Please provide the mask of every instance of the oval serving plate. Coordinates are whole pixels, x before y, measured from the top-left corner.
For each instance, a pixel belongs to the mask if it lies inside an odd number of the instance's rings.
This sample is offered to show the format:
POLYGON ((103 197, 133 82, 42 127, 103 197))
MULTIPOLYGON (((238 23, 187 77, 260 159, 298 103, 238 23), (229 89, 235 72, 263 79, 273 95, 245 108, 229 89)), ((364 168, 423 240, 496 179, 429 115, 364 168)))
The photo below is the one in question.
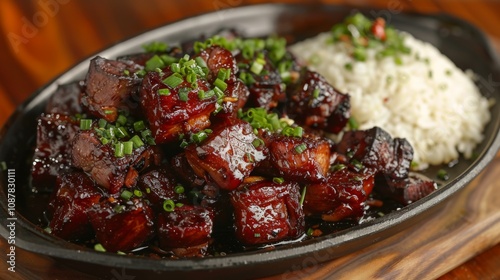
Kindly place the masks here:
MULTIPOLYGON (((487 82, 500 80, 499 62, 490 44, 481 32, 466 22, 446 15, 390 14, 375 10, 360 10, 368 15, 385 16, 388 23, 436 46, 462 69, 471 69, 481 77, 477 83, 484 95, 496 101, 491 109, 492 119, 486 128, 484 141, 476 148, 477 157, 473 160, 462 159, 453 167, 435 166, 425 172, 433 179, 438 169, 445 167, 451 178, 441 184, 440 188, 430 195, 400 210, 343 231, 306 241, 279 246, 273 250, 261 250, 200 259, 184 259, 180 260, 156 259, 96 252, 51 236, 35 225, 37 221, 31 213, 38 213, 44 209, 28 203, 31 194, 29 180, 31 159, 36 135, 36 118, 43 110, 48 98, 56 89, 57 85, 84 78, 90 59, 81 62, 39 90, 16 110, 0 133, 0 161, 5 161, 9 169, 16 169, 16 245, 24 249, 56 258, 78 269, 106 278, 111 278, 115 268, 126 269, 126 275, 139 275, 148 279, 168 275, 172 277, 197 277, 224 279, 225 277, 254 278, 295 270, 342 256, 384 239, 414 223, 427 217, 442 205, 444 201, 466 186, 494 157, 500 146, 500 90, 487 82)), ((147 32, 101 51, 97 54, 109 58, 140 51, 142 44, 152 41, 163 41, 173 44, 214 32, 225 26, 241 30, 244 36, 260 36, 272 34, 279 34, 296 41, 327 31, 352 11, 350 7, 336 6, 284 5, 267 4, 223 10, 182 20, 147 32)), ((7 198, 7 174, 3 171, 0 192, 0 218, 5 221, 9 216, 7 198)), ((7 237, 8 231, 4 222, 0 230, 2 237, 7 237)))

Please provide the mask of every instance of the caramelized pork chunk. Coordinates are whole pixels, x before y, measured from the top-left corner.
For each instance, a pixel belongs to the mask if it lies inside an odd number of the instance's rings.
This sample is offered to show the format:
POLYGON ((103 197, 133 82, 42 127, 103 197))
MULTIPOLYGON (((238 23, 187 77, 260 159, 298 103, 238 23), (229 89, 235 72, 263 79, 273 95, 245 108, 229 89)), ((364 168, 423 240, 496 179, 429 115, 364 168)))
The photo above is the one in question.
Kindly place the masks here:
POLYGON ((403 194, 405 189, 409 182, 408 178, 411 161, 413 157, 413 150, 407 139, 397 138, 393 139, 387 132, 378 127, 363 131, 349 131, 345 133, 342 139, 337 146, 337 152, 347 155, 349 161, 359 163, 365 168, 376 174, 376 188, 380 191, 400 198, 403 194))
POLYGON ((176 256, 183 257, 203 256, 205 254, 210 241, 213 227, 213 220, 214 216, 212 212, 208 209, 198 206, 183 205, 173 209, 169 212, 163 212, 158 215, 157 224, 158 222, 157 230, 160 247, 164 250, 173 252, 176 256))
POLYGON ((46 106, 45 111, 47 113, 53 114, 60 113, 58 114, 73 115, 81 113, 83 110, 80 103, 80 96, 84 89, 83 81, 77 81, 66 84, 59 85, 56 91, 50 97, 46 106))
POLYGON ((89 218, 92 226, 96 234, 97 241, 102 244, 105 249, 111 252, 124 251, 128 251, 136 248, 153 237, 155 230, 154 223, 155 217, 152 209, 145 200, 136 198, 127 201, 119 200, 112 203, 107 199, 98 204, 95 204, 88 212, 89 218))
POLYGON ((253 132, 252 127, 246 122, 236 119, 232 119, 231 122, 214 126, 213 131, 202 143, 189 145, 185 151, 187 160, 195 172, 199 177, 206 178, 214 182, 221 188, 227 190, 233 190, 251 173, 257 164, 266 158, 267 154, 267 148, 263 145, 255 145, 260 140, 253 132))
POLYGON ((364 208, 365 202, 372 191, 374 184, 374 175, 369 173, 361 173, 351 171, 344 167, 343 169, 332 172, 329 174, 325 181, 314 184, 308 185, 306 190, 304 202, 304 212, 308 215, 320 215, 322 219, 329 222, 333 222, 348 218, 353 219, 358 219, 362 217, 364 213, 364 208))
POLYGON ((85 80, 86 88, 81 97, 81 102, 90 114, 96 117, 102 118, 110 122, 114 122, 117 119, 119 111, 133 111, 139 107, 137 100, 131 100, 131 96, 135 95, 142 80, 133 74, 142 69, 142 67, 130 61, 123 61, 109 60, 98 56, 91 60, 88 73, 85 80))
POLYGON ((272 167, 279 172, 275 175, 281 176, 287 180, 292 180, 303 183, 320 181, 326 177, 330 164, 330 144, 328 141, 310 134, 306 134, 302 137, 284 136, 280 134, 274 134, 265 140, 267 146, 269 150, 269 156, 267 160, 272 167))
POLYGON ((57 179, 56 184, 56 190, 49 204, 49 208, 53 212, 49 227, 51 230, 52 234, 67 240, 83 240, 92 236, 93 231, 89 220, 87 216, 87 212, 94 204, 98 203, 103 194, 97 187, 95 183, 83 172, 62 173, 57 179))
POLYGON ((170 170, 170 168, 166 166, 160 166, 152 169, 140 176, 138 183, 140 189, 156 209, 161 209, 164 200, 181 201, 186 199, 186 191, 182 185, 178 183, 176 179, 170 170))
POLYGON ((234 208, 234 219, 236 230, 236 235, 239 241, 247 245, 254 245, 272 243, 284 240, 297 238, 304 233, 305 224, 304 215, 300 202, 299 185, 294 182, 284 182, 282 183, 263 180, 243 184, 231 193, 231 202, 234 208))
POLYGON ((159 150, 154 146, 145 145, 134 149, 131 155, 125 155, 122 157, 115 156, 115 152, 111 144, 102 144, 93 130, 80 131, 74 138, 71 155, 72 161, 74 166, 81 169, 89 174, 95 182, 107 190, 111 194, 117 193, 122 186, 132 187, 136 184, 139 176, 139 172, 150 166, 158 165, 161 159, 159 150))
POLYGON ((349 95, 339 92, 326 81, 322 75, 312 71, 306 70, 302 75, 299 81, 287 91, 288 97, 288 101, 286 104, 286 112, 290 118, 294 119, 299 124, 303 126, 326 131, 332 133, 339 133, 345 126, 350 116, 350 99, 349 95))
POLYGON ((71 159, 71 141, 79 129, 79 124, 69 116, 60 114, 43 114, 38 118, 36 147, 33 158, 32 172, 33 186, 39 191, 52 190, 56 179, 59 174, 70 170, 72 162, 71 159))
POLYGON ((141 92, 141 100, 142 108, 150 124, 156 143, 165 143, 178 140, 179 136, 197 132, 210 126, 210 114, 215 111, 217 96, 206 97, 201 97, 200 91, 209 92, 210 86, 206 80, 200 79, 196 81, 197 87, 193 88, 191 83, 183 78, 173 75, 172 72, 166 71, 163 76, 156 72, 150 72, 144 77, 141 92), (174 77, 168 85, 163 82, 168 77, 174 77))

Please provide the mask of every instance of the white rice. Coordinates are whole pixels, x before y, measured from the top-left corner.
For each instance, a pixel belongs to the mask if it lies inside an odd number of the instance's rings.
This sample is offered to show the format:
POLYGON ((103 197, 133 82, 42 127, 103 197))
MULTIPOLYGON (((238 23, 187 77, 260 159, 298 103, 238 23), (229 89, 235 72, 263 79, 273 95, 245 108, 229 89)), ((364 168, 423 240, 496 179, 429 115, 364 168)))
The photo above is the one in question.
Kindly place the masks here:
POLYGON ((414 148, 414 160, 420 169, 426 168, 429 164, 436 165, 453 161, 462 153, 467 158, 472 156, 474 147, 483 139, 483 127, 490 120, 489 101, 481 95, 471 77, 456 66, 433 46, 404 33, 405 43, 411 50, 411 54, 401 56, 403 65, 397 65, 393 57, 379 59, 375 57, 377 50, 368 50, 366 62, 357 62, 350 56, 347 44, 342 42, 333 44, 328 42, 331 33, 325 33, 291 46, 291 51, 300 59, 308 63, 311 69, 320 73, 335 87, 351 96, 351 114, 359 124, 359 129, 367 129, 378 126, 386 130, 394 137, 406 138, 414 148), (345 66, 349 62, 352 66, 352 70, 348 70, 345 66))

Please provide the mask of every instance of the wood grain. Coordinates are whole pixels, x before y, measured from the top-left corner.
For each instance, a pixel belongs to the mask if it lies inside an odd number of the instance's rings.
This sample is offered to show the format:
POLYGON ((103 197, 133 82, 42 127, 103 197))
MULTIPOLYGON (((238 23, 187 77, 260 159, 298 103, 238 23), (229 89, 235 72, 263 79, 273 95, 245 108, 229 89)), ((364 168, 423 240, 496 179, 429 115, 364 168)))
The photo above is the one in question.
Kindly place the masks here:
MULTIPOLYGON (((0 126, 4 123, 17 106, 38 88, 77 62, 106 47, 119 41, 163 24, 205 12, 245 5, 266 2, 259 0, 173 0, 125 1, 34 0, 30 1, 2 0, 0 6, 0 47, 0 126)), ((499 191, 500 158, 498 157, 471 184, 445 204, 430 220, 416 224, 386 240, 339 259, 285 275, 274 276, 266 279, 297 279, 306 277, 310 279, 434 279, 500 279, 500 196, 499 191)), ((357 7, 369 6, 395 13, 414 11, 425 13, 447 12, 471 22, 487 33, 497 43, 500 39, 500 1, 400 0, 352 0, 323 0, 313 2, 324 3, 347 4, 357 7)), ((16 273, 8 273, 4 252, 7 247, 5 240, 0 239, 1 256, 0 269, 0 279, 94 279, 83 272, 76 271, 50 258, 18 249, 16 273)), ((302 1, 287 0, 278 2, 297 3, 302 1)))

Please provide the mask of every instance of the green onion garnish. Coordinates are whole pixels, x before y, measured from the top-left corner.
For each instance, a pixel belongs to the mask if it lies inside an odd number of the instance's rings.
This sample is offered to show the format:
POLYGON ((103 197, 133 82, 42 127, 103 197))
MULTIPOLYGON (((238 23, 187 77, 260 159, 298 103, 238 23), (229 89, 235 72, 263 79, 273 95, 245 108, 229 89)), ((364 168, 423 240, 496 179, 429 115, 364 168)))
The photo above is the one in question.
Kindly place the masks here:
POLYGON ((163 208, 166 212, 170 212, 174 211, 175 207, 175 204, 173 200, 169 199, 163 202, 163 208))
POLYGON ((258 148, 263 145, 264 145, 264 141, 262 139, 258 138, 252 141, 252 145, 256 148, 258 148))
POLYGON ((157 95, 164 96, 168 96, 172 93, 171 92, 168 88, 164 88, 162 89, 158 89, 157 93, 159 94, 157 95))
POLYGON ((120 197, 124 199, 125 200, 130 200, 130 199, 133 195, 133 193, 132 192, 128 190, 124 190, 120 195, 120 197))
POLYGON ((80 129, 83 130, 89 130, 91 128, 92 124, 92 120, 90 119, 81 119, 80 122, 80 129))
POLYGON ((133 147, 136 149, 141 147, 144 146, 144 142, 142 141, 138 135, 134 135, 129 141, 133 143, 133 147))
POLYGON ((313 91, 313 99, 317 99, 318 98, 320 94, 320 90, 317 88, 316 87, 313 91))
POLYGON ((180 100, 186 102, 189 100, 189 95, 188 97, 190 90, 189 88, 180 88, 178 93, 179 99, 180 100))
POLYGON ((226 90, 227 87, 227 83, 222 80, 218 78, 214 81, 213 85, 223 91, 226 90))
POLYGON ((163 52, 167 51, 168 46, 166 43, 162 42, 155 41, 150 43, 142 45, 143 49, 147 52, 163 52))
POLYGON ((258 75, 262 72, 264 66, 265 65, 260 63, 256 61, 253 62, 250 68, 250 71, 255 74, 258 75))
POLYGON ((127 129, 124 127, 118 127, 115 131, 116 136, 121 139, 129 136, 127 129))
POLYGON ((106 249, 101 245, 103 244, 98 243, 94 245, 94 250, 97 251, 102 252, 106 252, 106 249))
POLYGON ((143 193, 139 190, 137 189, 133 191, 133 194, 137 197, 142 197, 143 195, 143 193))
POLYGON ((142 131, 147 128, 146 127, 144 123, 144 121, 140 120, 141 121, 134 122, 133 126, 135 131, 138 132, 142 131))
POLYGON ((127 117, 121 114, 120 114, 117 119, 116 122, 121 125, 125 125, 127 122, 127 117))
POLYGON ((165 66, 164 62, 163 61, 158 55, 155 55, 145 63, 145 70, 148 71, 153 71, 157 68, 164 68, 165 66))
POLYGON ((124 147, 123 143, 116 143, 115 146, 115 157, 123 157, 124 155, 124 147))
POLYGON ((174 188, 174 192, 178 194, 180 194, 184 193, 185 190, 183 186, 182 185, 178 185, 174 188))
POLYGON ((299 154, 300 154, 306 150, 307 148, 306 144, 302 143, 303 144, 298 145, 295 147, 295 151, 299 154))
POLYGON ((184 80, 179 75, 173 74, 163 80, 163 84, 164 83, 169 86, 173 88, 174 88, 181 84, 184 80))
POLYGON ((99 128, 105 128, 108 123, 105 119, 99 119, 98 124, 99 128))
POLYGON ((278 184, 282 184, 284 182, 284 178, 280 177, 274 177, 273 180, 274 183, 278 184))
POLYGON ((133 152, 133 147, 134 145, 132 141, 126 141, 128 142, 123 142, 123 153, 126 155, 131 155, 133 152))
POLYGON ((307 189, 307 187, 305 186, 302 191, 300 201, 300 205, 302 206, 304 202, 307 189))

